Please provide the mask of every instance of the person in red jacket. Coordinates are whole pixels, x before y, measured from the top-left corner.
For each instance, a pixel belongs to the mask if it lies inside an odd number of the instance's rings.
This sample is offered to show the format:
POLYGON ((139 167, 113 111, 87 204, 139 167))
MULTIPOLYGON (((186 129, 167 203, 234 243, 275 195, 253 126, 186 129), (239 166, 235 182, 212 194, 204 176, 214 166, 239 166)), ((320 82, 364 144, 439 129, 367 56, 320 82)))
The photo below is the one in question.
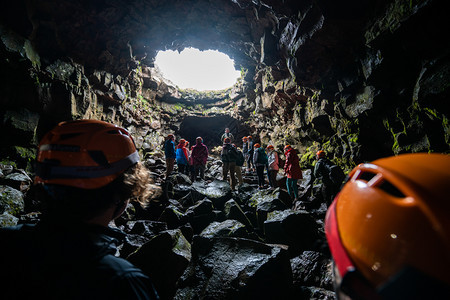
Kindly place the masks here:
POLYGON ((197 137, 196 140, 196 144, 192 149, 191 154, 191 158, 194 169, 193 175, 193 179, 196 180, 198 173, 200 173, 200 178, 204 180, 204 175, 206 163, 207 163, 208 155, 209 155, 207 146, 203 144, 203 140, 202 137, 197 137))
POLYGON ((302 172, 299 163, 299 159, 296 150, 291 147, 290 145, 286 145, 284 149, 285 151, 285 155, 286 159, 284 168, 284 172, 287 177, 286 183, 288 192, 290 196, 294 199, 294 202, 298 200, 298 188, 297 183, 298 179, 303 179, 302 172))

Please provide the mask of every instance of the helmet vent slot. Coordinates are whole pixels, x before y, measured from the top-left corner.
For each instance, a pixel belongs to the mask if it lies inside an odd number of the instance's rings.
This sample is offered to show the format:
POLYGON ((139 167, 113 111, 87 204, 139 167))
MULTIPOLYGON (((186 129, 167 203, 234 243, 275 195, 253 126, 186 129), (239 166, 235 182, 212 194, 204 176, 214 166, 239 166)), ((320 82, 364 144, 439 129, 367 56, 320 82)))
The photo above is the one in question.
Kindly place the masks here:
POLYGON ((366 172, 362 171, 362 173, 361 171, 357 178, 358 180, 362 180, 368 182, 374 177, 377 175, 375 174, 370 172, 366 172))
POLYGON ((102 166, 108 166, 109 164, 107 159, 102 151, 88 151, 89 154, 92 159, 97 163, 102 166))
POLYGON ((378 187, 379 188, 385 192, 395 197, 403 198, 406 197, 403 193, 388 181, 384 180, 378 187))

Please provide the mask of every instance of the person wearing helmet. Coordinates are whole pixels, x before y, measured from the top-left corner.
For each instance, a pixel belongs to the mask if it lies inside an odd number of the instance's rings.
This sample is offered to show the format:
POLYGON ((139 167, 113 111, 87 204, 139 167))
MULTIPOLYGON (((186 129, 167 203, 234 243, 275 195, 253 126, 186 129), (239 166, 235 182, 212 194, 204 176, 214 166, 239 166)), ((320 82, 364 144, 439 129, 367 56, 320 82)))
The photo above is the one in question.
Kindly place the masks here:
POLYGON ((286 180, 287 190, 294 202, 298 200, 298 190, 297 181, 303 178, 301 169, 299 163, 299 159, 296 150, 289 145, 284 146, 285 153, 286 161, 285 160, 284 172, 287 178, 286 180))
POLYGON ((236 184, 235 169, 237 157, 238 154, 236 149, 231 145, 231 141, 230 138, 225 138, 221 154, 221 158, 223 165, 222 164, 223 179, 224 181, 228 181, 228 173, 230 173, 231 183, 231 187, 234 191, 236 184))
POLYGON ((180 173, 188 175, 189 173, 189 157, 188 152, 186 148, 186 140, 184 139, 180 139, 179 143, 176 148, 176 158, 178 170, 180 173))
POLYGON ((242 140, 242 144, 243 144, 242 148, 242 152, 244 156, 244 163, 243 168, 244 166, 244 172, 246 170, 248 170, 248 141, 247 137, 243 137, 242 140))
POLYGON ((254 167, 255 167, 253 162, 254 148, 254 143, 252 137, 253 136, 248 136, 247 139, 248 149, 247 153, 248 157, 247 162, 248 170, 252 172, 255 171, 254 167))
POLYGON ((316 154, 317 161, 315 165, 313 173, 315 177, 322 180, 322 194, 325 201, 328 207, 330 205, 335 196, 338 192, 345 178, 345 174, 340 167, 334 164, 328 159, 327 160, 326 155, 323 150, 319 150, 316 154))
POLYGON ((149 278, 138 268, 126 260, 115 256, 119 242, 125 238, 125 234, 117 229, 110 228, 109 224, 123 213, 130 200, 144 204, 152 192, 147 188, 151 182, 148 170, 139 161, 139 156, 132 137, 125 129, 109 123, 93 120, 81 120, 60 123, 42 138, 38 150, 34 185, 36 200, 42 204, 42 215, 38 224, 22 224, 12 227, 0 229, 0 237, 2 244, 0 251, 2 298, 11 299, 159 299, 149 278))
POLYGON ((254 151, 253 162, 256 168, 259 189, 263 189, 265 185, 264 170, 266 167, 267 169, 268 162, 268 158, 264 148, 258 143, 254 143, 254 151))
POLYGON ((225 143, 225 138, 229 138, 231 143, 234 141, 234 137, 232 133, 231 133, 229 128, 225 128, 225 131, 221 137, 222 144, 223 143, 225 143))
POLYGON ((169 134, 166 139, 166 141, 164 145, 166 164, 166 178, 171 174, 174 168, 175 161, 176 159, 175 138, 173 134, 169 134))
POLYGON ((191 153, 192 163, 194 167, 194 171, 193 178, 195 181, 199 173, 201 179, 204 179, 204 174, 207 161, 209 155, 207 146, 203 144, 203 140, 202 137, 197 137, 196 140, 196 144, 193 148, 191 153))
POLYGON ((273 145, 268 145, 267 148, 268 154, 267 152, 268 160, 268 173, 269 183, 272 188, 273 188, 277 187, 277 183, 276 179, 279 169, 279 158, 278 154, 275 150, 273 145))
POLYGON ((450 299, 450 219, 448 215, 450 211, 450 156, 443 154, 415 153, 382 158, 369 163, 360 164, 350 172, 349 178, 327 211, 325 222, 325 233, 334 262, 336 291, 340 299, 350 298, 355 299, 450 299))

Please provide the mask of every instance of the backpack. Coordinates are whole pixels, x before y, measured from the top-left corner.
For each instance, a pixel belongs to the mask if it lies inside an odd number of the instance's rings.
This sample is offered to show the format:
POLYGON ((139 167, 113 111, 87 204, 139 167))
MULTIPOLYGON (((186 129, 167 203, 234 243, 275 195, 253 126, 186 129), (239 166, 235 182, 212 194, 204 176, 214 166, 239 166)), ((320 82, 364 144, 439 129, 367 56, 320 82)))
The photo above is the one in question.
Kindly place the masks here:
POLYGON ((236 166, 243 166, 243 165, 245 161, 245 159, 242 151, 237 151, 237 153, 236 166))
POLYGON ((268 164, 268 157, 263 148, 259 148, 257 151, 259 152, 258 159, 257 163, 262 164, 268 164))
POLYGON ((331 181, 335 186, 339 186, 340 187, 344 180, 346 176, 340 167, 330 162, 331 163, 326 163, 325 165, 328 171, 328 175, 331 181))

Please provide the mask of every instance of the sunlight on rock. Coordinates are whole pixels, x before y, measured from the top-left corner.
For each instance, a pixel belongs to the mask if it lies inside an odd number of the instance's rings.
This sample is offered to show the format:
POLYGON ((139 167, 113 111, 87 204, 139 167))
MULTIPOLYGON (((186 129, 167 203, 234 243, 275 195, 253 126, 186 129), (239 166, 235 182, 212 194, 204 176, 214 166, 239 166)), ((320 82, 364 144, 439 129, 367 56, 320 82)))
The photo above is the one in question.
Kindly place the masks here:
POLYGON ((235 84, 240 75, 240 71, 235 70, 234 65, 234 61, 229 58, 226 54, 212 50, 202 51, 192 48, 187 48, 180 52, 171 50, 163 51, 159 51, 155 60, 155 64, 162 73, 165 78, 171 81, 179 87, 184 89, 188 88, 200 91, 213 90, 220 90, 229 88, 235 84))

